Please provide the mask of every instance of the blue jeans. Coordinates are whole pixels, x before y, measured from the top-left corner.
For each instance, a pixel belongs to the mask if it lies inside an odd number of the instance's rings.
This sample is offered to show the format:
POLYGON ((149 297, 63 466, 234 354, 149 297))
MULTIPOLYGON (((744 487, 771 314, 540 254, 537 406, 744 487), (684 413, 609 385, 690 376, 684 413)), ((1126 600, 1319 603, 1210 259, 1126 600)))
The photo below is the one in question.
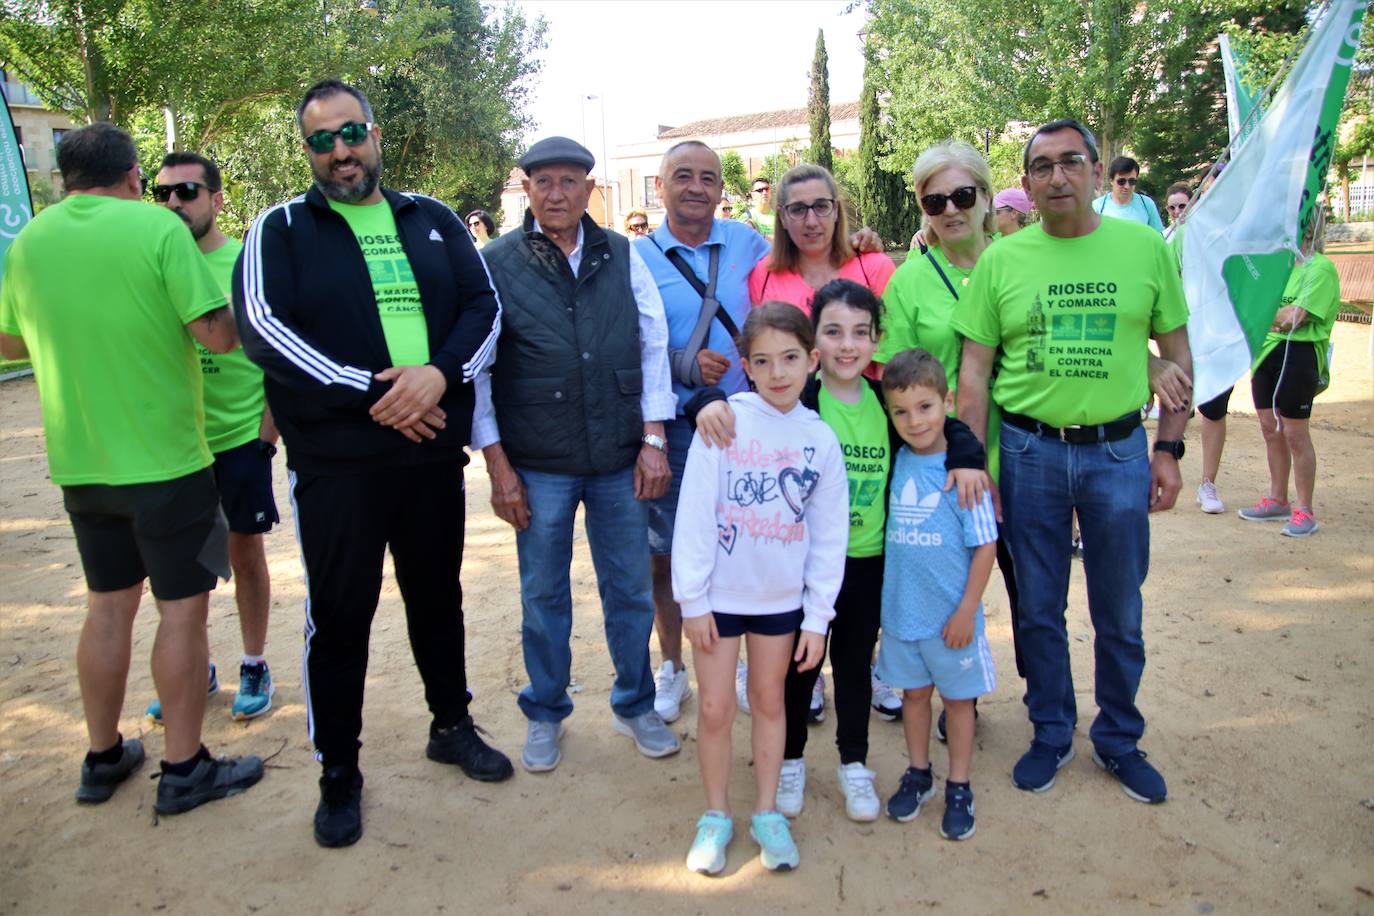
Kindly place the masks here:
POLYGON ((516 533, 521 586, 523 655, 530 684, 521 691, 517 703, 530 720, 556 722, 570 715, 574 707, 567 691, 570 682, 572 610, 570 570, 575 513, 580 502, 585 508, 585 526, 601 597, 607 642, 616 677, 609 700, 615 713, 627 718, 651 711, 655 697, 648 646, 653 624, 646 504, 634 497, 634 466, 614 473, 584 476, 517 470, 526 487, 530 516, 530 527, 516 533))
POLYGON ((1089 731, 1095 748, 1104 755, 1119 755, 1133 750, 1144 731, 1144 719, 1134 702, 1145 663, 1141 589, 1147 573, 1149 549, 1148 503, 1151 476, 1147 433, 1141 428, 1115 442, 1074 445, 1034 435, 1004 421, 1001 428, 1001 497, 1018 593, 1018 636, 1025 668, 1029 716, 1038 740, 1058 748, 1071 744, 1077 717, 1065 619, 1071 550, 1072 513, 1076 508, 1084 545, 1084 563, 1090 616, 1094 627, 1095 692, 1099 713, 1089 731))

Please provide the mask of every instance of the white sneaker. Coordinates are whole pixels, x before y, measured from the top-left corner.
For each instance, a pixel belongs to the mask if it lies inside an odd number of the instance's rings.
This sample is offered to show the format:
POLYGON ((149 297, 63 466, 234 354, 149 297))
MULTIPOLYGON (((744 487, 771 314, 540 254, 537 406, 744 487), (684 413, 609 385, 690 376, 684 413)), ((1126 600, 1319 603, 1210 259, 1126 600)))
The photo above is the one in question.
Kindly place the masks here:
POLYGON ((872 695, 871 706, 882 721, 895 721, 902 719, 902 704, 901 699, 892 689, 877 677, 875 670, 871 669, 871 689, 872 695))
POLYGON ((846 802, 846 813, 849 819, 858 822, 871 822, 877 819, 881 806, 874 785, 876 774, 859 762, 839 766, 837 772, 838 783, 846 802))
POLYGON ((776 797, 777 810, 789 818, 798 816, 803 810, 806 779, 805 759, 783 759, 776 797))
POLYGON ((674 664, 665 659, 655 678, 655 694, 654 709, 664 721, 670 723, 680 717, 680 704, 692 695, 688 674, 685 669, 674 670, 674 664))
POLYGON ((751 713, 748 695, 748 688, 747 684, 748 676, 747 664, 741 659, 737 663, 735 685, 738 710, 747 715, 751 713))
POLYGON ((818 724, 825 721, 825 679, 823 674, 818 674, 813 690, 809 705, 808 720, 809 724, 818 724))
POLYGON ((1220 514, 1225 512, 1225 506, 1218 493, 1214 482, 1207 480, 1203 480, 1198 489, 1196 501, 1204 513, 1213 514, 1220 514))

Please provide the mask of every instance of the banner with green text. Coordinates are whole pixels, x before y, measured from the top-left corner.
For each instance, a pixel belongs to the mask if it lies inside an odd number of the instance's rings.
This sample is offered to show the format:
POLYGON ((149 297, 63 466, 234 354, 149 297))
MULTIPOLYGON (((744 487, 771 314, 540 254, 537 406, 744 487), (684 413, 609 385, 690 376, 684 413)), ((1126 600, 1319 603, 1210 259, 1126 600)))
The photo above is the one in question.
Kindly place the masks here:
POLYGON ((1190 313, 1188 332, 1194 362, 1194 403, 1205 403, 1235 383, 1249 369, 1271 325, 1302 242, 1315 217, 1318 198, 1325 185, 1336 141, 1336 130, 1360 36, 1367 0, 1334 0, 1313 26, 1307 44, 1251 133, 1186 219, 1182 274, 1190 313))

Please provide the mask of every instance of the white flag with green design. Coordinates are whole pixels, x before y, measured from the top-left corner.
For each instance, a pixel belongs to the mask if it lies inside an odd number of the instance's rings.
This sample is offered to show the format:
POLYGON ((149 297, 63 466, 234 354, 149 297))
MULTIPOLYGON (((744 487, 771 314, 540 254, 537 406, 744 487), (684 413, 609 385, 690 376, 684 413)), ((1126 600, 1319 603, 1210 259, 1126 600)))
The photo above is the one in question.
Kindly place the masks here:
POLYGON ((1248 78, 1250 74, 1247 67, 1248 53, 1242 44, 1234 47, 1227 34, 1221 33, 1219 37, 1219 51, 1223 66, 1230 141, 1236 150, 1253 131, 1259 120, 1259 116, 1251 117, 1259 102, 1260 88, 1251 85, 1248 78))
POLYGON ((1302 240, 1315 215, 1318 196, 1324 187, 1336 142, 1336 129, 1358 43, 1367 0, 1334 0, 1314 26, 1303 51, 1250 134, 1220 176, 1187 217, 1183 259, 1183 282, 1191 313, 1188 328, 1194 366, 1194 402, 1205 403, 1235 383, 1250 367, 1271 325, 1302 240))

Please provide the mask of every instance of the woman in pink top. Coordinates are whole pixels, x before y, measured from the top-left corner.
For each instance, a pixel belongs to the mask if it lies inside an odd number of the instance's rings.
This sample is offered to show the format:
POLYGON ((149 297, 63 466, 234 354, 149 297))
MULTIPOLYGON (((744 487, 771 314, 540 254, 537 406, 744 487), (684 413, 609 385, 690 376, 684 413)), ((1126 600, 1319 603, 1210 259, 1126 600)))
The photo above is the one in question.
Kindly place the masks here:
POLYGON ((892 260, 883 253, 857 253, 851 244, 842 200, 832 175, 822 166, 802 163, 785 173, 779 184, 777 212, 781 231, 774 232, 773 251, 755 266, 749 277, 750 301, 756 306, 766 301, 780 301, 793 304, 809 315, 811 302, 816 290, 835 279, 848 279, 860 283, 880 297, 896 268, 892 260))

